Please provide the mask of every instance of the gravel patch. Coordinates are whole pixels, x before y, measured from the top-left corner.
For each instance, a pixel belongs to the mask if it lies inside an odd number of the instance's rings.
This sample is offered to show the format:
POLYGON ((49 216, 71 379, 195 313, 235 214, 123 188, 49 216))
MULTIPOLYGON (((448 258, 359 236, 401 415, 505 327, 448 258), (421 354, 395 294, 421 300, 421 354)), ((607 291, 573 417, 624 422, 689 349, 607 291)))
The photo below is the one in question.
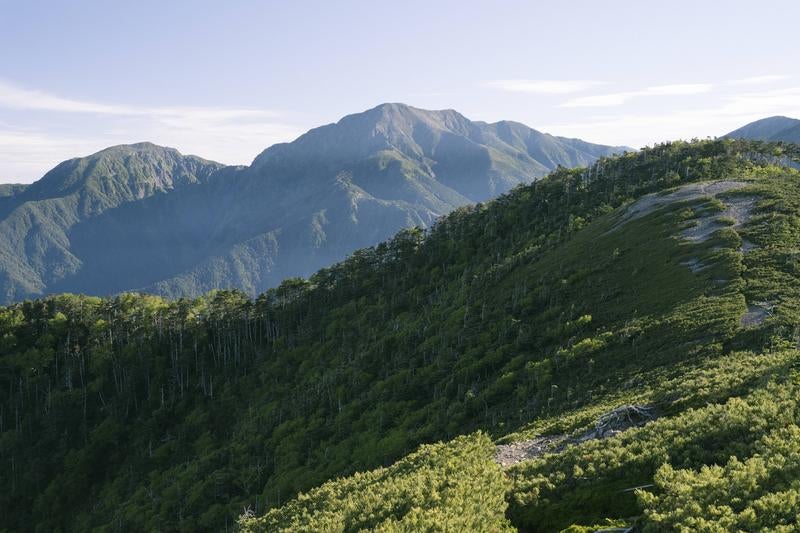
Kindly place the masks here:
POLYGON ((747 186, 748 182, 729 180, 707 183, 694 183, 685 185, 668 193, 654 193, 643 196, 627 207, 622 220, 614 226, 613 230, 631 220, 635 220, 667 205, 709 196, 715 197, 720 194, 747 186))
POLYGON ((752 304, 747 306, 747 311, 741 318, 740 322, 742 327, 753 327, 761 325, 767 317, 771 316, 771 308, 774 306, 769 306, 765 304, 752 304))
POLYGON ((555 451, 558 445, 567 439, 564 435, 539 437, 529 440, 522 441, 496 446, 495 457, 495 461, 503 467, 511 466, 520 462, 538 457, 548 452, 555 451))
POLYGON ((547 453, 557 453, 563 450, 568 444, 579 443, 591 440, 605 439, 616 435, 632 427, 638 427, 657 418, 657 414, 652 406, 636 405, 624 405, 600 416, 596 422, 595 427, 574 438, 570 438, 566 435, 545 436, 496 446, 494 461, 504 468, 541 456, 547 453))
POLYGON ((758 199, 751 196, 736 196, 734 197, 719 199, 726 205, 724 211, 717 213, 711 213, 697 217, 695 225, 682 231, 682 236, 691 241, 698 242, 705 241, 716 231, 728 226, 729 225, 719 221, 719 217, 726 217, 734 220, 733 228, 739 228, 751 218, 753 210, 758 199))
POLYGON ((746 239, 742 238, 742 247, 741 245, 740 250, 742 253, 746 253, 754 249, 758 248, 758 246, 751 242, 746 239))

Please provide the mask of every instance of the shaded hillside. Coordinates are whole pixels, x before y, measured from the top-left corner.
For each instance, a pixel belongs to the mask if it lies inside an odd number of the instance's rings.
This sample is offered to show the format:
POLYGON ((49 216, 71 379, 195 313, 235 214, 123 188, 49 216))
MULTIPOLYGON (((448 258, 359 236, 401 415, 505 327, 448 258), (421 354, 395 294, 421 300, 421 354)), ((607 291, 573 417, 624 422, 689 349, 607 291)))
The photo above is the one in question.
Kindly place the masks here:
POLYGON ((458 528, 557 530, 571 524, 640 523, 647 527, 696 527, 700 520, 743 529, 790 524, 796 424, 797 305, 800 288, 795 252, 799 245, 800 173, 780 165, 791 147, 728 140, 666 144, 576 170, 563 169, 485 205, 458 209, 426 231, 410 230, 305 279, 290 279, 253 301, 238 292, 217 292, 195 300, 170 301, 131 294, 109 299, 63 295, 4 308, 0 314, 0 387, 2 475, 12 489, 0 495, 2 508, 11 509, 0 526, 15 530, 36 523, 40 529, 218 530, 231 526, 246 508, 243 528, 290 531, 374 527, 417 529, 440 523, 458 528), (525 442, 546 437, 556 444, 547 454, 517 463, 504 472, 494 463, 488 435, 504 442, 525 442), (626 405, 640 405, 650 418, 600 431, 595 425, 626 405), (735 502, 724 517, 709 506, 716 494, 735 502), (748 488, 738 482, 749 468, 757 472, 748 488), (420 444, 447 441, 403 458, 420 444), (397 465, 339 480, 334 478, 393 464, 397 465), (291 497, 332 479, 295 501, 291 497), (724 464, 726 468, 705 471, 707 464, 724 464))
POLYGON ((781 116, 775 116, 755 121, 729 133, 725 137, 737 139, 744 139, 766 141, 774 141, 794 143, 800 143, 800 120, 781 116))
POLYGON ((782 141, 800 144, 800 121, 798 121, 793 127, 785 129, 778 134, 775 138, 782 141))
POLYGON ((376 244, 405 227, 429 227, 437 217, 469 203, 487 200, 561 166, 583 166, 618 149, 543 134, 517 123, 474 123, 454 111, 426 111, 399 104, 386 104, 307 133, 291 143, 272 146, 256 158, 251 167, 226 167, 146 143, 111 148, 88 157, 67 161, 24 190, 0 200, 0 298, 7 302, 54 292, 79 292, 101 295, 136 289, 172 296, 195 296, 215 288, 240 288, 252 296, 277 284, 284 278, 309 274, 344 257, 353 250, 376 244))
POLYGON ((13 196, 24 190, 28 186, 24 184, 0 183, 0 198, 8 198, 13 196))
MULTIPOLYGON (((75 255, 71 241, 72 232, 80 225, 118 207, 170 191, 178 190, 207 180, 221 165, 190 156, 183 156, 175 150, 143 143, 135 145, 112 147, 91 156, 63 162, 38 181, 24 188, 0 204, 0 298, 6 302, 44 293, 80 273, 91 256, 75 255)), ((103 256, 110 251, 98 247, 93 254, 103 256)), ((115 272, 107 272, 106 276, 115 276, 115 272)))

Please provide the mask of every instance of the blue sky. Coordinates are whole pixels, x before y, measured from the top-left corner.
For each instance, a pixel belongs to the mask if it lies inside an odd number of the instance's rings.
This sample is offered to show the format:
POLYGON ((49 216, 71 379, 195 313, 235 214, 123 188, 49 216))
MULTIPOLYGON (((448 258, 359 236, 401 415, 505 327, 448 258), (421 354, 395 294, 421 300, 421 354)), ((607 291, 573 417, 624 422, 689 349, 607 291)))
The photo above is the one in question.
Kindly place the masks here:
POLYGON ((0 0, 0 182, 34 180, 63 159, 91 153, 109 145, 147 140, 227 163, 249 163, 265 146, 292 139, 308 129, 391 100, 431 109, 453 108, 478 121, 515 120, 544 131, 609 144, 639 146, 669 139, 720 135, 751 120, 777 114, 800 117, 800 44, 797 39, 800 1, 551 2, 440 0, 392 2, 373 1, 139 1, 135 2, 0 0))

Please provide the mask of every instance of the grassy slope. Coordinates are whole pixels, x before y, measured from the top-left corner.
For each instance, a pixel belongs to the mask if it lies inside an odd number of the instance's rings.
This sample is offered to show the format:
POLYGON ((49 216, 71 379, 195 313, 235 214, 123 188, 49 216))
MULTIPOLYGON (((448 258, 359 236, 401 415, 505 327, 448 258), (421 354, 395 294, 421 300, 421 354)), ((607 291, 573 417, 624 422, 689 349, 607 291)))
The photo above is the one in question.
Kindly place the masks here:
POLYGON ((426 445, 391 466, 326 484, 259 519, 245 518, 244 530, 301 531, 359 530, 364 529, 415 531, 498 531, 513 530, 504 515, 506 504, 504 494, 507 481, 499 467, 492 461, 493 445, 486 435, 478 433, 470 436, 459 437, 446 444, 426 445))

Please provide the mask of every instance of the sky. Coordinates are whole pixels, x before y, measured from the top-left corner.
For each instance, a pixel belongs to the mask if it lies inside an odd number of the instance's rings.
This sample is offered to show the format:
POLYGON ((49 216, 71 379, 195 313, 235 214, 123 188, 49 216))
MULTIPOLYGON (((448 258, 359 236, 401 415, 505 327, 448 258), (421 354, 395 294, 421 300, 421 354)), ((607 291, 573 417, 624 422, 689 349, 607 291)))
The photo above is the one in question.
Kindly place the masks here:
POLYGON ((290 141, 307 130, 390 101, 428 109, 455 109, 474 121, 515 120, 545 132, 607 144, 639 147, 670 139, 720 136, 750 121, 777 114, 800 118, 800 43, 797 39, 798 1, 565 1, 459 0, 349 1, 139 0, 131 2, 100 0, 0 0, 0 182, 33 182, 62 160, 89 154, 111 145, 149 141, 227 164, 247 164, 270 144, 290 141))

